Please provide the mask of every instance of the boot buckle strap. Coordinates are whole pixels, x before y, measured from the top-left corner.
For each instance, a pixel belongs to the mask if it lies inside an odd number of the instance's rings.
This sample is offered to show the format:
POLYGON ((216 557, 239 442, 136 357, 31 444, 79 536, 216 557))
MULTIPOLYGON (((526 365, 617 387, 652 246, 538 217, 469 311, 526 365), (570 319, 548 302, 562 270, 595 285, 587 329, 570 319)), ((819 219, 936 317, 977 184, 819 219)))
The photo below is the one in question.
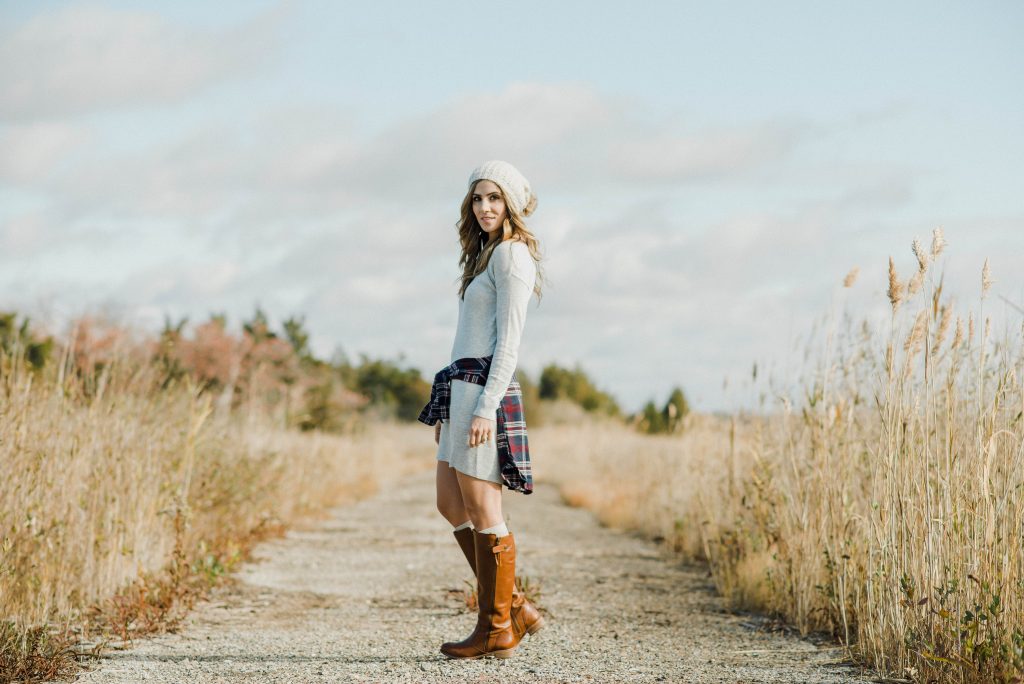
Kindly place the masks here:
POLYGON ((500 555, 502 551, 508 551, 510 546, 506 545, 499 544, 494 546, 493 546, 491 550, 495 554, 495 558, 498 565, 500 565, 500 555))

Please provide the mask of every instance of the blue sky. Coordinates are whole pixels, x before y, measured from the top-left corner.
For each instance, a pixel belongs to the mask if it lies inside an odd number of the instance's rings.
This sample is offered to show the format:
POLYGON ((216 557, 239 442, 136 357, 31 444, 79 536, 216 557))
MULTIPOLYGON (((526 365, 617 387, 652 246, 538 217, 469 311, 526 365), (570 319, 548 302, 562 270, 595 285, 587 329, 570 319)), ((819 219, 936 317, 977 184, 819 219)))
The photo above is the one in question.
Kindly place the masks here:
MULTIPOLYGON (((0 3, 0 307, 27 311, 54 325, 80 312, 104 308, 148 328, 158 328, 165 313, 198 321, 223 310, 235 324, 259 303, 274 320, 305 313, 317 351, 401 357, 428 375, 448 361, 456 315, 457 245, 453 226, 468 174, 477 163, 494 158, 510 160, 532 181, 540 201, 531 223, 547 256, 545 299, 531 305, 519 366, 535 374, 545 363, 580 364, 631 410, 681 384, 701 409, 729 408, 737 400, 722 388, 724 378, 745 374, 753 362, 789 367, 795 342, 836 299, 838 283, 852 266, 862 271, 846 305, 863 316, 885 317, 885 268, 890 254, 908 276, 914 265, 909 242, 943 225, 948 240, 947 287, 971 303, 983 259, 990 258, 998 295, 1024 302, 1024 53, 1024 5, 1015 2, 711 3, 427 3, 247 2, 103 3, 0 3)), ((1014 321, 1006 306, 988 306, 991 313, 1014 321)))

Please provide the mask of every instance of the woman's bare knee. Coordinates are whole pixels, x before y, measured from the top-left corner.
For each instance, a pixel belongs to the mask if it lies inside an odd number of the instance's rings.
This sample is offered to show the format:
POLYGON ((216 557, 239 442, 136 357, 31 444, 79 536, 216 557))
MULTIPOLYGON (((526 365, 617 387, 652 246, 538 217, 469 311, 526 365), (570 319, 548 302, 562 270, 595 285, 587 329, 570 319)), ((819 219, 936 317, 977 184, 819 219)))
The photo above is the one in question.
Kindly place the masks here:
POLYGON ((458 482, 465 510, 476 529, 483 529, 501 523, 503 519, 501 503, 501 485, 473 477, 457 471, 458 482))
POLYGON ((468 517, 463 501, 461 492, 453 470, 449 467, 447 462, 439 461, 437 466, 436 489, 436 506, 439 513, 453 525, 458 525, 465 521, 468 517))

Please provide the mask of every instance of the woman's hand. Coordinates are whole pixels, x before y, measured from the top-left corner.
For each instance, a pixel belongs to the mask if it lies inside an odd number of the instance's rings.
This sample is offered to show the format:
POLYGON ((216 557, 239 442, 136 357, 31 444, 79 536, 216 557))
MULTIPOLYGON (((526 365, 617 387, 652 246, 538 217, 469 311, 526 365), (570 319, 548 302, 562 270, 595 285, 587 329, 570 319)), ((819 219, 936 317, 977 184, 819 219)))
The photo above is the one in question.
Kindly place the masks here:
POLYGON ((474 416, 470 426, 469 433, 468 446, 475 447, 488 441, 493 437, 496 424, 496 420, 491 420, 478 416, 474 416))
POLYGON ((435 425, 435 443, 439 445, 439 442, 441 430, 441 421, 438 421, 435 425))

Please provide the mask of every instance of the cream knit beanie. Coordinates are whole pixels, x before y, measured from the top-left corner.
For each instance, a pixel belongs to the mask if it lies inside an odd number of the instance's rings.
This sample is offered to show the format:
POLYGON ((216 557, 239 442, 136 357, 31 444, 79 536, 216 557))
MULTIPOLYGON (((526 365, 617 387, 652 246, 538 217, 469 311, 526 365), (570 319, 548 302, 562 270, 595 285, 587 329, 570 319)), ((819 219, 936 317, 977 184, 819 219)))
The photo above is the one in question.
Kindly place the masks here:
POLYGON ((537 205, 537 199, 527 179, 513 166, 507 162, 498 160, 484 162, 472 172, 469 181, 470 189, 475 182, 482 179, 491 180, 500 186, 510 204, 521 216, 529 216, 537 205))

